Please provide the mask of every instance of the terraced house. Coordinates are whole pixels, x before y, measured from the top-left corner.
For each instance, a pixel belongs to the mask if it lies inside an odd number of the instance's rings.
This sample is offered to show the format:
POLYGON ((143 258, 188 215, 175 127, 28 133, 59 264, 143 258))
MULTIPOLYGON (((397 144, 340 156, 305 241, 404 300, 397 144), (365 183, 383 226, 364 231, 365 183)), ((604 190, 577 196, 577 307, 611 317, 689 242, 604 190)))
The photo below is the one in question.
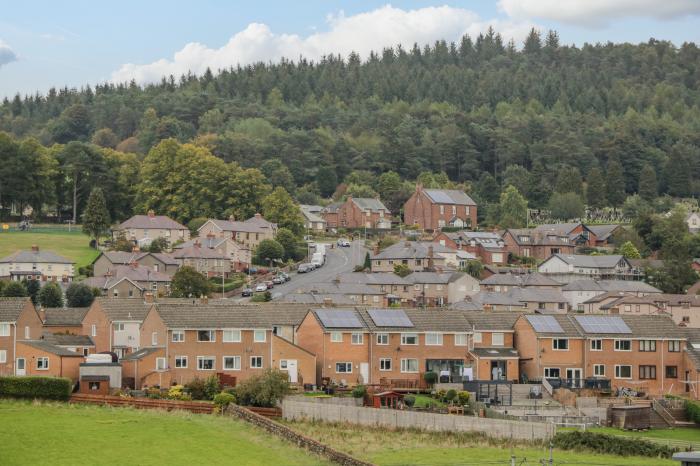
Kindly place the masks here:
POLYGON ((39 247, 35 245, 29 251, 18 251, 10 255, 0 259, 0 280, 11 280, 16 281, 29 280, 33 280, 41 282, 50 282, 68 283, 72 281, 74 276, 74 265, 73 261, 49 251, 40 251, 39 247))
POLYGON ((277 231, 277 225, 266 220, 258 212, 254 216, 244 221, 236 221, 234 216, 230 216, 228 220, 212 219, 207 220, 198 230, 198 237, 203 238, 213 237, 231 239, 245 246, 250 250, 254 250, 261 241, 265 239, 273 239, 277 231))
POLYGON ((91 337, 95 344, 95 352, 111 351, 117 354, 120 358, 140 348, 141 342, 141 324, 152 304, 140 298, 129 298, 121 299, 97 298, 90 307, 82 321, 82 334, 91 337))
POLYGON ((508 254, 505 243, 499 234, 492 232, 476 232, 463 230, 456 232, 441 232, 435 236, 434 241, 443 246, 471 253, 484 264, 491 265, 503 265, 508 263, 508 254))
POLYGON ((42 332, 42 319, 29 298, 17 298, 1 297, 0 302, 0 375, 15 375, 22 376, 28 374, 27 358, 18 354, 17 349, 19 342, 39 339, 42 332))

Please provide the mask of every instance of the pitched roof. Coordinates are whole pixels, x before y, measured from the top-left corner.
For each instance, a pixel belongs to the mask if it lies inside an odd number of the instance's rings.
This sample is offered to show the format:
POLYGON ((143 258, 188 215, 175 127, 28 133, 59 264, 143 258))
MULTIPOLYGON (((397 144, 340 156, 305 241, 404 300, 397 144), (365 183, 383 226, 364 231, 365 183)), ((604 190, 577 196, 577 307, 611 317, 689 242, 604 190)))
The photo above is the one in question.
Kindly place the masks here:
POLYGON ((535 272, 536 273, 520 274, 515 274, 509 273, 492 275, 481 281, 481 285, 490 285, 513 286, 525 287, 544 286, 561 287, 562 284, 542 274, 535 272))
POLYGON ((372 256, 372 260, 397 259, 426 259, 430 257, 430 252, 432 249, 433 258, 437 257, 439 253, 455 253, 456 250, 443 246, 438 243, 415 241, 400 241, 386 248, 376 255, 372 256))
POLYGON ((642 269, 650 268, 653 269, 660 269, 664 267, 665 261, 661 259, 651 259, 645 258, 647 259, 628 259, 629 264, 635 268, 642 269))
POLYGON ((54 354, 58 356, 65 357, 83 357, 83 355, 78 353, 61 347, 44 340, 19 340, 18 343, 25 344, 32 347, 48 353, 54 354))
POLYGON ((89 278, 81 282, 89 286, 103 290, 108 290, 122 281, 126 279, 130 281, 140 289, 144 289, 138 283, 151 282, 171 283, 172 277, 164 273, 152 270, 150 267, 142 266, 138 264, 132 265, 118 265, 106 275, 93 277, 89 278))
POLYGON ((384 204, 378 199, 370 198, 351 198, 354 203, 362 210, 376 211, 383 210, 388 212, 388 210, 384 204))
POLYGON ((322 214, 327 213, 337 213, 337 212, 343 204, 342 202, 336 202, 329 204, 323 208, 321 212, 322 214))
POLYGON ((264 233, 268 231, 266 229, 254 223, 216 219, 209 219, 198 231, 202 229, 206 223, 210 222, 216 226, 223 231, 239 232, 258 233, 264 233))
POLYGON ((644 282, 629 280, 576 280, 563 286, 562 291, 597 291, 604 292, 608 291, 631 292, 654 293, 661 293, 660 290, 644 282))
POLYGON ((253 328, 270 329, 277 325, 286 325, 295 326, 301 323, 308 310, 308 306, 283 303, 268 304, 257 305, 198 305, 156 304, 155 309, 168 328, 196 329, 241 328, 249 329, 253 328))
POLYGON ((89 307, 81 307, 77 308, 44 308, 45 317, 44 326, 81 326, 83 318, 89 309, 89 307))
POLYGON ((25 297, 0 297, 0 322, 16 322, 30 298, 25 297))
POLYGON ((373 332, 456 332, 469 332, 472 327, 465 317, 463 312, 447 309, 423 309, 407 308, 397 309, 393 308, 385 309, 372 309, 370 310, 357 308, 357 311, 367 329, 373 332), (413 325, 412 327, 394 327, 380 326, 376 325, 370 314, 370 311, 403 312, 413 325))
POLYGON ((281 302, 299 304, 322 305, 328 302, 332 303, 334 305, 351 305, 356 304, 356 301, 346 294, 340 294, 324 293, 320 294, 316 293, 289 293, 280 298, 281 302))
POLYGON ((596 256, 575 254, 553 254, 548 260, 554 257, 558 258, 564 262, 575 267, 592 268, 613 268, 623 259, 626 261, 622 255, 600 255, 596 256))
POLYGON ((178 259, 188 259, 192 258, 203 259, 228 259, 226 256, 208 247, 203 247, 196 243, 191 246, 178 249, 173 253, 173 258, 178 259))
POLYGON ((362 294, 367 295, 383 295, 385 293, 361 283, 325 282, 320 283, 315 283, 304 285, 297 290, 297 292, 305 293, 328 294, 351 294, 358 295, 362 294))
POLYGON ((482 304, 472 300, 470 297, 465 300, 450 304, 448 308, 463 311, 481 311, 484 309, 482 304))
POLYGON ((555 289, 537 288, 524 288, 514 287, 503 292, 481 291, 472 297, 473 300, 479 302, 484 305, 488 304, 495 305, 521 305, 525 303, 566 303, 568 301, 560 291, 555 289))
POLYGON ((556 320, 564 332, 538 331, 533 327, 534 332, 541 336, 548 336, 552 337, 563 336, 573 338, 597 336, 609 338, 676 338, 683 339, 687 338, 686 332, 675 324, 671 317, 667 315, 606 315, 596 316, 596 319, 622 319, 632 333, 614 333, 586 332, 581 324, 577 319, 577 315, 565 314, 547 316, 556 320))
POLYGON ((0 259, 0 263, 44 263, 73 264, 74 261, 49 251, 35 250, 22 250, 0 259))
POLYGON ((557 337, 580 338, 582 337, 579 326, 572 321, 572 316, 564 314, 555 314, 544 316, 539 316, 532 314, 524 315, 522 317, 533 329, 533 330, 537 335, 547 337, 557 337), (562 330, 561 332, 545 331, 540 331, 534 326, 532 324, 529 318, 540 318, 545 317, 548 319, 553 319, 558 323, 562 330))
POLYGON ((369 285, 397 285, 401 286, 406 285, 411 285, 410 281, 391 272, 376 272, 372 273, 358 272, 347 272, 338 275, 336 278, 342 283, 349 283, 369 285))
POLYGON ((95 346, 94 342, 90 336, 84 335, 77 335, 56 333, 44 332, 42 336, 42 340, 57 346, 79 346, 88 347, 95 346))
POLYGON ((102 298, 97 298, 92 306, 99 305, 104 312, 108 317, 110 321, 132 321, 141 322, 145 317, 152 304, 146 303, 140 298, 102 298))
POLYGON ((440 204, 450 204, 476 206, 476 204, 474 200, 464 192, 459 190, 439 189, 424 189, 425 194, 435 203, 440 204))
POLYGON ((473 327, 475 331, 508 331, 513 330, 514 325, 521 313, 516 311, 500 312, 502 311, 467 311, 462 313, 473 327))
POLYGON ((160 229, 183 230, 187 230, 188 228, 167 216, 159 215, 135 215, 118 225, 117 229, 137 228, 138 229, 160 229))
POLYGON ((411 284, 448 284, 460 279, 468 274, 462 272, 413 272, 404 278, 411 284))
POLYGON ((121 358, 122 361, 136 361, 140 360, 149 355, 155 353, 159 351, 164 350, 164 347, 143 347, 136 351, 128 354, 121 358))
POLYGON ((607 241, 609 238, 617 229, 622 228, 620 224, 610 224, 608 225, 585 225, 589 230, 595 234, 598 240, 603 241, 607 241))
POLYGON ((270 222, 264 218, 261 214, 257 213, 254 216, 244 221, 245 224, 251 224, 257 226, 266 230, 269 229, 275 229, 277 226, 277 224, 270 222))
POLYGON ((314 223, 325 223, 325 220, 320 216, 322 208, 319 206, 304 205, 300 205, 300 210, 302 214, 306 219, 308 221, 314 223))
POLYGON ((524 229, 509 229, 504 232, 504 234, 510 234, 518 245, 531 246, 543 246, 547 245, 554 246, 571 246, 572 244, 568 233, 564 233, 558 230, 553 229, 549 230, 543 229, 524 229), (526 241, 522 240, 527 237, 526 241))
POLYGON ((164 263, 170 265, 177 265, 178 263, 170 254, 164 253, 136 252, 110 251, 104 251, 96 258, 94 262, 101 257, 106 257, 112 264, 119 265, 127 265, 140 260, 149 255, 154 257, 164 263))

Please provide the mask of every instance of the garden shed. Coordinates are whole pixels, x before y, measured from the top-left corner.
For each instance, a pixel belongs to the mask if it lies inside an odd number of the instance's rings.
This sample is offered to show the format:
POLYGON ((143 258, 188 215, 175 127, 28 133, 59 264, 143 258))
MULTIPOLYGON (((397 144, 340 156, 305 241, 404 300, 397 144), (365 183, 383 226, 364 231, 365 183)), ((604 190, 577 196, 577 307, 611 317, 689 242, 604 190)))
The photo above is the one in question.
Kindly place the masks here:
POLYGON ((392 391, 385 391, 383 392, 372 394, 371 405, 376 408, 381 408, 398 409, 400 404, 403 400, 404 394, 398 392, 392 391))

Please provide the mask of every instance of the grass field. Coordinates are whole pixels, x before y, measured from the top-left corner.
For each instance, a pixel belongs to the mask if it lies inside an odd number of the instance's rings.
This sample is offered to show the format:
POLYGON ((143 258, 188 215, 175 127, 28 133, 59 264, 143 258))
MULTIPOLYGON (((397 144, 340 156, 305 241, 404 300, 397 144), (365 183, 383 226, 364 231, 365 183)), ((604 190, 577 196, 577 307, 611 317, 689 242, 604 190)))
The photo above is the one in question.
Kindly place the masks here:
POLYGON ((689 428, 657 429, 652 429, 645 431, 627 431, 610 427, 597 427, 587 429, 588 431, 598 433, 639 438, 643 437, 648 438, 653 438, 661 440, 673 440, 695 442, 700 442, 700 428, 689 428))
MULTIPOLYGON (((287 423, 300 432, 356 457, 384 466, 413 465, 474 465, 489 464, 509 465, 511 454, 516 455, 516 465, 540 465, 540 459, 548 459, 550 453, 545 446, 538 448, 523 444, 510 444, 505 441, 490 440, 480 436, 463 433, 459 434, 432 433, 413 431, 394 431, 387 429, 375 429, 367 427, 354 427, 349 425, 302 422, 287 423)), ((553 453, 554 465, 617 465, 662 466, 678 465, 673 461, 654 458, 628 457, 555 450, 553 453)))
POLYGON ((0 400, 0 462, 3 466, 48 464, 61 465, 93 464, 98 465, 272 465, 327 465, 325 461, 233 418, 182 413, 60 404, 38 404, 0 400))
POLYGON ((86 235, 79 231, 70 232, 57 230, 35 231, 24 232, 15 230, 7 231, 0 230, 0 257, 4 257, 18 250, 30 250, 32 245, 36 245, 43 250, 49 250, 76 262, 75 271, 77 275, 78 268, 90 264, 98 255, 97 251, 89 247, 90 240, 86 235))

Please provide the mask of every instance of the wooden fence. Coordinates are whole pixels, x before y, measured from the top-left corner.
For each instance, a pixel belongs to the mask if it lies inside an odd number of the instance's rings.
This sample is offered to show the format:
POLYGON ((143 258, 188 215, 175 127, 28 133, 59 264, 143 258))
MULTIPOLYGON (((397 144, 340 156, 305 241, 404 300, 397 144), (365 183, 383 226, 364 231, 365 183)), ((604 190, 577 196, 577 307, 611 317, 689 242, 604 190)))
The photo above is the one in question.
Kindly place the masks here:
POLYGON ((282 417, 282 410, 277 407, 270 408, 260 407, 245 407, 250 411, 264 417, 269 418, 275 418, 282 417))
POLYGON ((181 401, 160 399, 140 398, 132 398, 116 396, 102 395, 73 394, 70 399, 70 403, 82 403, 115 406, 130 406, 139 409, 149 409, 180 410, 188 411, 193 413, 210 414, 213 412, 214 404, 207 402, 181 401))

